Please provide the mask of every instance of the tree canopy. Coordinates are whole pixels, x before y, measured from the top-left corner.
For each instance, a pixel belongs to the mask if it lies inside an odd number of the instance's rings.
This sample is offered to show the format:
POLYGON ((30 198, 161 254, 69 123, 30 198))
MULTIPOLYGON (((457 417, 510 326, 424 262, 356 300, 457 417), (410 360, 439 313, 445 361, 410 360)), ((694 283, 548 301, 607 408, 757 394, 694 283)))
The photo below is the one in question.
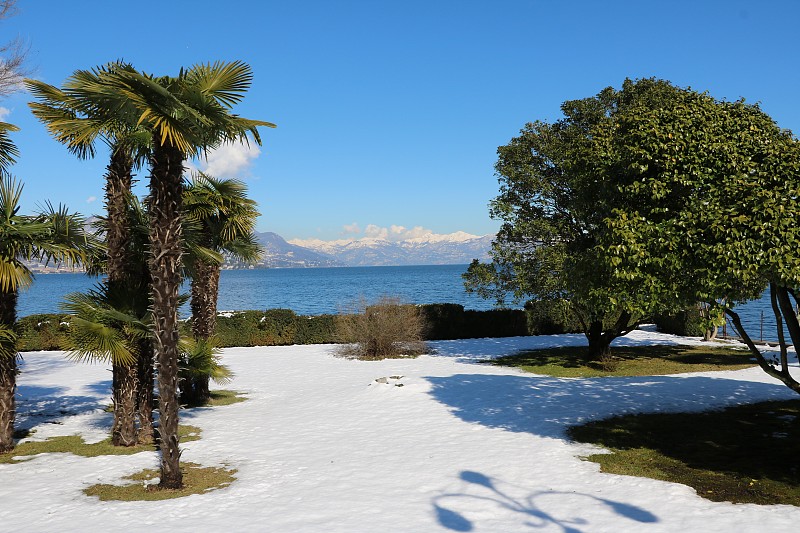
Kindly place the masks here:
POLYGON ((687 92, 672 106, 659 109, 633 108, 619 115, 615 130, 596 131, 601 156, 614 161, 609 177, 621 193, 615 207, 605 221, 606 229, 596 247, 599 262, 613 266, 613 283, 641 286, 661 305, 675 305, 696 300, 721 309, 728 314, 764 370, 800 393, 800 383, 789 374, 782 323, 787 323, 791 344, 800 345, 800 329, 792 300, 799 304, 795 291, 800 285, 800 229, 796 223, 800 214, 800 145, 790 132, 781 128, 756 105, 716 100, 709 95, 687 92), (768 361, 750 339, 733 307, 736 303, 758 297, 769 283, 782 351, 779 361, 768 361))
POLYGON ((509 291, 515 299, 566 299, 583 324, 589 341, 591 358, 603 355, 614 338, 631 330, 644 315, 653 309, 649 292, 634 284, 619 283, 612 264, 603 261, 598 246, 607 230, 606 219, 611 216, 621 194, 615 183, 616 160, 604 147, 609 141, 598 132, 613 134, 618 130, 618 117, 627 110, 637 108, 657 110, 681 98, 688 90, 678 88, 665 81, 647 79, 635 81, 626 80, 621 90, 608 87, 593 97, 565 102, 561 108, 565 117, 552 124, 540 121, 530 123, 507 145, 499 147, 495 169, 500 182, 500 195, 490 203, 491 217, 504 221, 492 247, 492 264, 473 262, 465 276, 467 289, 486 297, 495 297, 501 305, 509 291))

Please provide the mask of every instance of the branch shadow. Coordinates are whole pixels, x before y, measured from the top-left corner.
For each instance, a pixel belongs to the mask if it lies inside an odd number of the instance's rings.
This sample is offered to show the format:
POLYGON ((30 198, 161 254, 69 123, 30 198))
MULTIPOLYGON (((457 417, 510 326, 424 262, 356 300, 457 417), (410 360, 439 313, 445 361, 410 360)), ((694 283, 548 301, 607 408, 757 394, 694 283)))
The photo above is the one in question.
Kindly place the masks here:
POLYGON ((19 431, 29 431, 41 423, 60 424, 59 420, 65 417, 104 410, 105 406, 96 396, 64 395, 67 388, 63 387, 50 387, 31 385, 18 385, 17 390, 15 428, 19 431))
MULTIPOLYGON (((560 518, 557 514, 561 511, 554 509, 549 512, 545 500, 550 497, 573 500, 584 500, 570 505, 570 509, 586 509, 589 504, 600 503, 600 508, 593 507, 590 512, 595 513, 604 509, 631 521, 643 524, 655 523, 659 521, 657 516, 645 509, 634 505, 582 493, 547 490, 543 491, 531 491, 513 486, 479 472, 471 471, 462 471, 458 476, 465 485, 462 492, 442 494, 433 498, 432 503, 437 520, 444 527, 453 531, 465 532, 472 531, 475 527, 474 521, 466 515, 477 506, 502 510, 517 514, 524 525, 533 528, 543 528, 553 525, 560 527, 564 533, 582 533, 578 526, 591 526, 589 520, 581 517, 560 518), (523 492, 521 496, 511 492, 523 492), (466 509, 461 511, 455 509, 466 509)), ((563 503, 551 506, 564 508, 563 503)))

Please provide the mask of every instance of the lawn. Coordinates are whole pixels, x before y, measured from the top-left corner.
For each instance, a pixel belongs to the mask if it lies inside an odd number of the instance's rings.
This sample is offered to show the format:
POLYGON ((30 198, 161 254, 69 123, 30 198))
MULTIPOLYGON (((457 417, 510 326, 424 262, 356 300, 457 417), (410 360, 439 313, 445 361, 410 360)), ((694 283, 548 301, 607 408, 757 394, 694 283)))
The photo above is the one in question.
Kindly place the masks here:
POLYGON ((590 455, 588 459, 600 464, 603 472, 652 478, 684 484, 693 487, 699 495, 710 500, 743 503, 800 505, 800 462, 797 451, 800 440, 800 399, 780 402, 765 402, 700 413, 639 414, 616 417, 570 428, 568 433, 575 440, 604 446, 614 453, 590 455))
POLYGON ((722 370, 738 370, 754 366, 753 358, 747 350, 724 346, 714 343, 707 346, 685 345, 662 345, 613 347, 611 353, 613 370, 608 370, 609 366, 596 362, 587 362, 585 356, 586 347, 553 347, 525 351, 487 361, 492 364, 519 368, 528 372, 556 377, 581 377, 665 375, 692 372, 702 372, 722 370))

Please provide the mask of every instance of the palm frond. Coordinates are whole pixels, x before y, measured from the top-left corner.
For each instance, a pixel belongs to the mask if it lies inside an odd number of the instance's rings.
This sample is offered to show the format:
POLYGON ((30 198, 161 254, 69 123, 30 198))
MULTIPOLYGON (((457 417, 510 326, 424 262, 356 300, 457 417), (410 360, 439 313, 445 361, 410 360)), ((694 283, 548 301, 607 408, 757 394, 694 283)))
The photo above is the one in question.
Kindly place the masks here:
POLYGON ((0 360, 17 357, 18 353, 17 348, 18 335, 10 325, 0 325, 0 360))
POLYGON ((195 87, 205 96, 212 98, 229 109, 240 102, 252 83, 253 75, 251 67, 242 61, 226 62, 219 61, 212 64, 198 64, 189 69, 185 73, 189 86, 195 87))
POLYGON ((220 363, 220 355, 219 343, 216 338, 212 337, 208 339, 182 339, 179 348, 182 354, 181 372, 185 379, 195 377, 208 377, 217 384, 223 385, 230 384, 235 374, 226 366, 220 363))
POLYGON ((10 123, 0 122, 0 172, 4 173, 8 171, 8 167, 16 162, 16 158, 19 154, 18 149, 9 136, 9 132, 18 131, 19 128, 10 123))

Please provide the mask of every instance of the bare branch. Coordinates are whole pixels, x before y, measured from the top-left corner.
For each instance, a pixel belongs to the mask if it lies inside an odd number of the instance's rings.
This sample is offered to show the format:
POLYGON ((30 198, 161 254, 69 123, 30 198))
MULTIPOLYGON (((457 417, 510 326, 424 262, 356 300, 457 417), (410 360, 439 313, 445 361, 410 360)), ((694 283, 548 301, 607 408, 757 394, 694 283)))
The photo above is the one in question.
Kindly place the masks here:
MULTIPOLYGON (((0 47, 0 96, 5 96, 17 92, 23 88, 22 80, 31 73, 25 65, 29 50, 29 46, 22 38, 18 37, 0 47)), ((0 0, 0 20, 6 19, 17 14, 16 0, 0 0)))

